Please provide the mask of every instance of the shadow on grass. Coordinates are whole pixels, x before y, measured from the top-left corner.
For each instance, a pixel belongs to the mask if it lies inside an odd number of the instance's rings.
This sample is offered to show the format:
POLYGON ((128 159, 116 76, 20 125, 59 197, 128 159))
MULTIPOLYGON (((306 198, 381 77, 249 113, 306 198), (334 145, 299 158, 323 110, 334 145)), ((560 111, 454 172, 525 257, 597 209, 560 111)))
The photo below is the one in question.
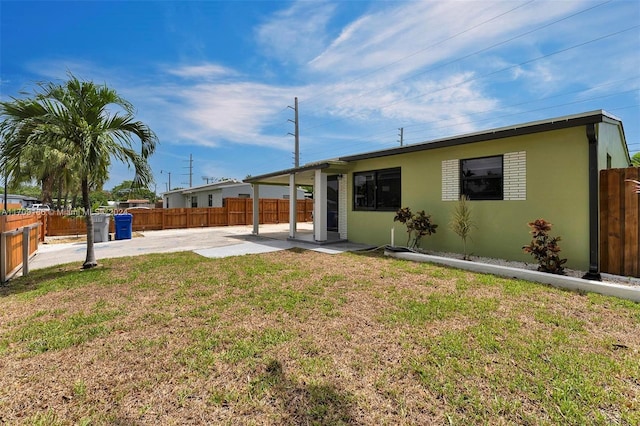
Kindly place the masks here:
POLYGON ((311 384, 299 383, 286 377, 281 362, 276 360, 272 360, 267 363, 265 372, 258 382, 263 382, 268 384, 277 399, 281 401, 286 413, 285 424, 298 425, 343 425, 357 423, 352 416, 352 402, 355 398, 349 393, 341 390, 330 384, 311 384))
POLYGON ((111 269, 102 265, 95 268, 83 270, 78 263, 70 263, 68 264, 55 266, 47 268, 30 271, 28 275, 14 278, 7 282, 0 285, 0 297, 6 297, 18 294, 36 291, 44 293, 61 289, 76 287, 78 283, 90 284, 94 281, 86 281, 87 275, 96 274, 102 274, 111 269))

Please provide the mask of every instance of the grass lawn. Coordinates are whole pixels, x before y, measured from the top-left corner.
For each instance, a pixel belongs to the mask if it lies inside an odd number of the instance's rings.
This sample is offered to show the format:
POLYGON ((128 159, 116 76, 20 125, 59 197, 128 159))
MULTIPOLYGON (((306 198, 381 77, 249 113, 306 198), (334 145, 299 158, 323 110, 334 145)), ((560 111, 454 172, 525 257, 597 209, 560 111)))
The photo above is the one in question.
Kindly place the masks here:
POLYGON ((537 284, 365 254, 329 255, 295 249, 282 252, 221 259, 204 259, 192 253, 165 254, 106 260, 95 270, 81 271, 78 264, 39 270, 0 289, 0 424, 58 425, 69 424, 175 424, 400 425, 405 424, 640 425, 640 304, 598 295, 563 291, 537 284))

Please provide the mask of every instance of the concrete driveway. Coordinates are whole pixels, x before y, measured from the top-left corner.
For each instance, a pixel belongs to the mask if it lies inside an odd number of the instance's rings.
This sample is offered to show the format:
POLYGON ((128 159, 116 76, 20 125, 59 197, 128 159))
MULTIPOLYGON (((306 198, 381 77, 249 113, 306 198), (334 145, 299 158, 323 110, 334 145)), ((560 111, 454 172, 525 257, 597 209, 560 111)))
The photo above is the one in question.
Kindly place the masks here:
MULTIPOLYGON (((288 240, 288 224, 260 225, 260 236, 252 235, 252 226, 236 226, 137 232, 133 234, 141 235, 128 240, 123 240, 95 243, 95 253, 98 260, 107 258, 124 257, 152 253, 163 253, 185 251, 192 251, 203 256, 213 258, 270 252, 298 247, 330 254, 366 249, 370 247, 346 242, 320 246, 315 244, 288 240)), ((72 262, 83 263, 86 255, 86 242, 58 243, 40 244, 37 253, 28 264, 31 270, 72 262)), ((309 223, 299 223, 297 229, 300 234, 310 234, 313 226, 309 223)))

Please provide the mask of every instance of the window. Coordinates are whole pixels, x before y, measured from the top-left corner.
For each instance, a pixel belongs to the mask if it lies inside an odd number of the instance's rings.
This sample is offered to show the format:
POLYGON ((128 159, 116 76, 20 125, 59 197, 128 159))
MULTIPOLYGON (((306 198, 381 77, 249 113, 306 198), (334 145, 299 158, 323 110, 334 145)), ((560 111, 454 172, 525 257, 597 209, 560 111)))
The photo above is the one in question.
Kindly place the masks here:
POLYGON ((460 162, 460 191, 461 195, 465 195, 472 200, 503 200, 503 156, 488 157, 462 160, 460 162))
POLYGON ((354 210, 368 210, 395 211, 401 207, 401 168, 393 168, 373 171, 354 173, 354 210))
POLYGON ((250 194, 244 193, 239 193, 238 196, 238 198, 250 198, 250 194))
POLYGON ((213 207, 213 194, 208 194, 208 207, 213 207))
POLYGON ((191 206, 192 208, 196 208, 198 207, 197 196, 192 196, 191 199, 191 206))

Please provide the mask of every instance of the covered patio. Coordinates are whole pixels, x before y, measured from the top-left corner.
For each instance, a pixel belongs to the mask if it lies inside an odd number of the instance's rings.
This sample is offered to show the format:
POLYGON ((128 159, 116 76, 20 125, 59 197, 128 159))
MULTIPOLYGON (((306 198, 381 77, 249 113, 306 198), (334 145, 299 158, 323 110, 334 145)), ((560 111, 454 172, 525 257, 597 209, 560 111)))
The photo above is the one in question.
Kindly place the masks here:
POLYGON ((260 185, 266 184, 273 185, 283 185, 289 187, 289 240, 315 244, 329 244, 347 241, 347 208, 346 204, 347 184, 346 180, 347 162, 333 160, 308 164, 301 167, 293 168, 262 175, 249 177, 243 181, 252 184, 253 192, 253 235, 260 235, 259 214, 259 196, 260 185), (298 186, 307 186, 313 188, 313 225, 311 231, 298 228, 297 218, 296 191, 298 186))

